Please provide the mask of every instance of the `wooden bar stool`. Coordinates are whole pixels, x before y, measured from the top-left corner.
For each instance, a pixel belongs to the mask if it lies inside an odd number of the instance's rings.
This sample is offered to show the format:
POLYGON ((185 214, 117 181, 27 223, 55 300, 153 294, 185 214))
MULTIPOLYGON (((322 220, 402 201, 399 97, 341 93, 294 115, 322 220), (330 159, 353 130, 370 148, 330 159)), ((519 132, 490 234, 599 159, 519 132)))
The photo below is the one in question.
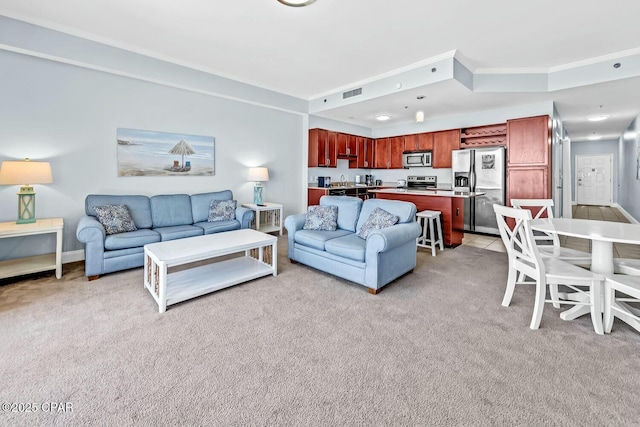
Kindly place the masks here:
POLYGON ((422 222, 423 234, 417 238, 417 246, 427 248, 431 248, 432 256, 436 256, 436 245, 439 245, 441 251, 444 250, 441 222, 441 211, 424 210, 416 214, 418 223, 422 222), (437 236, 434 232, 434 222, 437 227, 437 236))

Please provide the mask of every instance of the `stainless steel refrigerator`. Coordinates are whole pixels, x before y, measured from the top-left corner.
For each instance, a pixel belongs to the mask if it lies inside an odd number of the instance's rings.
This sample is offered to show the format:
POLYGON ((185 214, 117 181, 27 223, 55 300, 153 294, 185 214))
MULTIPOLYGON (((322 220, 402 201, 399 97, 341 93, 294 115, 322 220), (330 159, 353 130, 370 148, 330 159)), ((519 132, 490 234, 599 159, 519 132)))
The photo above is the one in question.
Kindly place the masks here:
POLYGON ((453 191, 482 192, 487 194, 478 197, 465 199, 465 209, 464 216, 465 230, 490 234, 499 235, 499 231, 494 210, 493 204, 505 205, 506 191, 506 164, 505 147, 490 147, 492 148, 453 150, 452 155, 453 191))

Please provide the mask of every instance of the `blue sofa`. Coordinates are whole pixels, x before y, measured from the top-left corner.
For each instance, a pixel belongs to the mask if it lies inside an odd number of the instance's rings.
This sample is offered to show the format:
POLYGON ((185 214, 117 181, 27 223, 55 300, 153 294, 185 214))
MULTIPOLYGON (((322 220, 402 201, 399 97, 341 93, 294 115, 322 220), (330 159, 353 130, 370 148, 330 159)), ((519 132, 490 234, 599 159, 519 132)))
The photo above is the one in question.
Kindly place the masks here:
POLYGON ((370 199, 363 202, 360 198, 345 196, 321 196, 320 206, 329 206, 334 205, 338 207, 337 229, 333 231, 303 230, 306 214, 291 215, 284 220, 288 235, 288 256, 293 263, 298 262, 367 287, 369 292, 375 294, 385 285, 415 268, 417 253, 416 239, 421 233, 421 228, 415 220, 416 206, 412 203, 392 200, 370 199), (390 227, 373 231, 366 239, 362 239, 357 233, 374 209, 378 207, 400 218, 398 223, 390 227))
POLYGON ((77 239, 85 245, 85 274, 91 281, 103 274, 142 266, 144 261, 144 245, 152 243, 239 229, 248 227, 254 216, 253 211, 240 206, 236 208, 236 219, 225 221, 207 222, 211 200, 233 200, 233 194, 229 189, 224 191, 195 194, 194 195, 180 194, 158 195, 149 197, 141 195, 88 195, 85 200, 85 216, 80 219, 76 233, 77 239), (126 205, 137 229, 133 231, 107 235, 103 226, 96 218, 95 207, 102 205, 126 205))

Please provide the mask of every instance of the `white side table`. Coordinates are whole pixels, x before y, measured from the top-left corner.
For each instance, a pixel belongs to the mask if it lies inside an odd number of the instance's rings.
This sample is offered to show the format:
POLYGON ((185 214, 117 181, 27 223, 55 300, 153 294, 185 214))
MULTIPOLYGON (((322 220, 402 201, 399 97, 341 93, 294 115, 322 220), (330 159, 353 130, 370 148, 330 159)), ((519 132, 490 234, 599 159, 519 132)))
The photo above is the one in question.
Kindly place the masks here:
POLYGON ((259 206, 253 203, 246 203, 241 205, 255 212, 254 220, 251 224, 253 229, 266 233, 278 231, 281 237, 283 234, 283 224, 282 219, 283 209, 283 205, 275 203, 265 202, 263 206, 259 206))
POLYGON ((56 233, 56 244, 55 253, 27 257, 2 261, 0 261, 0 278, 6 278, 43 271, 56 269, 56 278, 60 279, 62 276, 62 254, 63 222, 63 218, 51 218, 49 219, 41 219, 29 224, 18 224, 14 222, 4 222, 0 223, 0 239, 7 238, 52 233, 56 233))

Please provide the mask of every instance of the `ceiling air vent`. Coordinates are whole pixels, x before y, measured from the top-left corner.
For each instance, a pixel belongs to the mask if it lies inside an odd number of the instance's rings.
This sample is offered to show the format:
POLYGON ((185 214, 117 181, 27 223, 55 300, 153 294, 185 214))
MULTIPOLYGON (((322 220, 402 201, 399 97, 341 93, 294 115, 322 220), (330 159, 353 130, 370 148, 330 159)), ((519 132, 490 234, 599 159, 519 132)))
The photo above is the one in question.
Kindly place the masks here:
POLYGON ((346 99, 352 97, 357 96, 362 94, 362 87, 355 89, 349 91, 343 92, 343 99, 346 99))

